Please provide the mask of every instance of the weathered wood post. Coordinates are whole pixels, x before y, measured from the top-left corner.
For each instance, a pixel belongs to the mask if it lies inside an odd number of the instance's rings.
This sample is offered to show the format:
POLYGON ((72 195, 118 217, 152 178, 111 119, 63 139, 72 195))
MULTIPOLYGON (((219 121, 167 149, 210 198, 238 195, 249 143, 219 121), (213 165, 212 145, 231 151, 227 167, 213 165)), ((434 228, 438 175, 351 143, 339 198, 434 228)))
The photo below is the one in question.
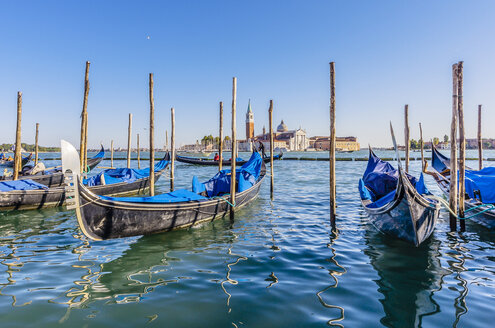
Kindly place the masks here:
POLYGON ((84 170, 89 173, 89 169, 87 163, 88 157, 87 159, 88 149, 88 130, 89 132, 88 125, 88 113, 86 110, 85 115, 85 126, 84 145, 84 170))
POLYGON ((140 169, 140 143, 139 132, 137 135, 137 159, 138 169, 140 169))
POLYGON ((405 120, 405 171, 408 172, 409 166, 410 146, 410 138, 409 133, 410 131, 408 123, 408 105, 406 104, 404 108, 405 120))
POLYGON ((330 131, 329 150, 330 172, 330 220, 333 229, 336 225, 336 177, 335 168, 336 162, 335 156, 336 138, 335 115, 335 62, 330 62, 330 131))
POLYGON ((114 165, 113 167, 114 152, 113 140, 111 140, 111 166, 113 169, 114 165))
POLYGON ((223 102, 220 102, 219 105, 219 114, 220 118, 219 129, 219 171, 223 170, 222 169, 223 155, 223 102))
POLYGON ((269 114, 269 118, 270 146, 270 175, 271 179, 270 190, 271 199, 273 200, 274 185, 274 178, 273 157, 274 148, 273 131, 273 100, 270 100, 269 114))
POLYGON ((420 135, 421 159, 422 172, 425 172, 425 167, 424 150, 424 143, 423 138, 422 127, 421 123, 419 123, 420 135))
POLYGON ((457 71, 458 67, 456 63, 452 66, 453 84, 453 99, 452 110, 451 133, 451 137, 450 172, 450 181, 449 202, 449 206, 454 213, 455 214, 450 214, 450 231, 456 231, 457 227, 457 210, 458 206, 457 181, 457 131, 458 99, 458 84, 457 71))
POLYGON ((87 119, 87 105, 89 90, 89 71, 90 63, 88 60, 86 63, 85 75, 84 90, 83 107, 81 115, 81 125, 80 148, 80 164, 82 172, 86 172, 85 161, 85 156, 86 152, 85 147, 86 133, 87 125, 85 120, 87 119))
POLYGON ((481 114, 482 104, 478 105, 478 131, 477 135, 478 149, 479 165, 479 169, 480 171, 483 167, 483 149, 482 140, 481 125, 482 127, 481 120, 482 122, 481 114))
POLYGON ((17 97, 17 113, 16 136, 15 143, 14 162, 14 166, 13 179, 16 180, 18 179, 19 172, 22 168, 22 164, 21 143, 21 129, 22 107, 22 92, 18 92, 17 97))
POLYGON ((171 161, 170 182, 170 190, 172 191, 174 190, 174 186, 175 166, 175 159, 176 155, 175 144, 175 110, 172 106, 171 111, 171 161))
POLYGON ((127 168, 130 168, 131 152, 131 141, 132 123, 132 115, 133 114, 129 113, 128 133, 128 137, 127 154, 127 168))
POLYGON ((36 123, 36 127, 35 142, 35 165, 39 164, 38 163, 39 147, 38 140, 39 142, 39 123, 36 123))
MULTIPOLYGON (((466 147, 465 142, 464 116, 463 109, 463 63, 461 60, 458 64, 457 74, 458 78, 458 113, 459 135, 459 148, 460 146, 459 155, 459 217, 464 219, 465 210, 465 206, 464 202, 465 198, 465 151, 466 147)), ((465 220, 460 218, 460 231, 465 231, 465 220)))
POLYGON ((234 217, 234 210, 236 195, 236 161, 237 157, 236 146, 237 141, 236 136, 236 100, 237 78, 235 77, 233 78, 232 97, 232 132, 231 167, 231 184, 230 192, 231 196, 230 199, 231 204, 230 213, 230 218, 233 219, 234 217))
MULTIPOLYGON (((154 172, 154 161, 155 157, 154 144, 154 101, 153 90, 154 86, 153 77, 153 73, 149 73, 149 89, 150 111, 150 123, 149 130, 150 136, 149 143, 150 151, 149 149, 150 163, 150 173, 149 177, 150 189, 150 196, 154 196, 155 181, 154 172)), ((138 145, 138 155, 139 153, 139 143, 138 145)))

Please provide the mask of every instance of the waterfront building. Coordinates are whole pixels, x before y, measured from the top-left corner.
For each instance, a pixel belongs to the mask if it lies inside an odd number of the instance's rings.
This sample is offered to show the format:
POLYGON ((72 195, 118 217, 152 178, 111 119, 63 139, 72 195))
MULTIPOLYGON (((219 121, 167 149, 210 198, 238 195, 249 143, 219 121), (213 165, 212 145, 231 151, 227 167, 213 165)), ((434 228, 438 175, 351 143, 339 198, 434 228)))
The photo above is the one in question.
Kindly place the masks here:
MULTIPOLYGON (((358 142, 356 137, 351 136, 347 137, 336 137, 336 151, 356 151, 360 150, 360 145, 358 142)), ((310 143, 310 147, 311 147, 317 150, 329 150, 329 136, 316 136, 311 138, 310 143)))

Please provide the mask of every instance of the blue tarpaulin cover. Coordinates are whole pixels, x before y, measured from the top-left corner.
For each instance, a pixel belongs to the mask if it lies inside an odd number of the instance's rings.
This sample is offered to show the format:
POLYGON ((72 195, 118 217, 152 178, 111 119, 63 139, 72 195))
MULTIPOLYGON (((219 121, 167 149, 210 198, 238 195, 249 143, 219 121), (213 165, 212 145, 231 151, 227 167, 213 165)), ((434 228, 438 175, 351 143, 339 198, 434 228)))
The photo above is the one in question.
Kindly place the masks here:
MULTIPOLYGON (((486 204, 495 204, 495 167, 487 167, 481 170, 473 170, 465 169, 465 189, 470 198, 479 200, 486 204)), ((436 150, 433 150, 432 165, 437 171, 441 172, 449 168, 443 162, 450 163, 450 159, 436 150)))
POLYGON ((47 185, 40 184, 29 179, 21 179, 23 180, 9 181, 0 181, 0 192, 7 192, 15 190, 29 190, 48 189, 47 185))
POLYGON ((102 199, 115 201, 128 202, 151 203, 170 203, 191 201, 198 200, 206 199, 206 197, 197 194, 191 191, 182 189, 183 190, 175 190, 175 191, 159 195, 148 197, 118 197, 98 196, 102 199))
MULTIPOLYGON (((131 183, 139 179, 145 178, 149 176, 149 168, 143 169, 139 169, 119 168, 117 169, 109 169, 105 170, 94 176, 90 178, 83 180, 83 183, 88 186, 94 186, 101 185, 101 177, 104 176, 105 185, 123 182, 131 183)), ((155 165, 155 172, 162 170, 168 165, 168 161, 162 160, 155 165)))
MULTIPOLYGON (((358 188, 359 190, 361 199, 365 200, 367 199, 373 201, 366 207, 375 208, 383 206, 394 199, 397 186, 398 176, 399 172, 389 163, 380 159, 371 151, 369 158, 368 164, 362 179, 360 179, 358 188)), ((406 175, 411 183, 420 194, 430 194, 424 183, 423 173, 418 180, 414 177, 406 173, 406 175)))
MULTIPOLYGON (((253 152, 250 159, 239 169, 236 170, 236 180, 239 181, 237 192, 241 192, 248 189, 255 184, 260 174, 263 161, 260 154, 257 152, 253 152)), ((207 193, 208 197, 213 197, 225 193, 230 193, 230 184, 231 170, 227 169, 218 172, 214 177, 203 184, 207 193)), ((196 188, 195 193, 200 191, 196 188)))
MULTIPOLYGON (((215 175, 212 179, 204 183, 200 183, 196 177, 193 178, 193 191, 185 190, 178 190, 168 193, 150 197, 119 197, 97 196, 102 199, 114 201, 142 203, 168 203, 194 201, 209 199, 197 193, 207 190, 208 197, 213 197, 219 195, 219 193, 230 192, 230 170, 222 170, 215 175)), ((253 153, 249 161, 244 164, 240 169, 236 170, 238 179, 241 176, 243 187, 239 183, 239 188, 248 188, 255 184, 260 175, 263 161, 259 153, 253 153)), ((238 192, 243 191, 239 189, 238 192)))
POLYGON ((495 204, 495 167, 486 167, 481 170, 477 171, 473 170, 465 170, 465 186, 466 192, 470 198, 475 199, 479 199, 481 195, 481 201, 486 204, 495 204), (475 196, 475 191, 479 193, 480 196, 475 196))

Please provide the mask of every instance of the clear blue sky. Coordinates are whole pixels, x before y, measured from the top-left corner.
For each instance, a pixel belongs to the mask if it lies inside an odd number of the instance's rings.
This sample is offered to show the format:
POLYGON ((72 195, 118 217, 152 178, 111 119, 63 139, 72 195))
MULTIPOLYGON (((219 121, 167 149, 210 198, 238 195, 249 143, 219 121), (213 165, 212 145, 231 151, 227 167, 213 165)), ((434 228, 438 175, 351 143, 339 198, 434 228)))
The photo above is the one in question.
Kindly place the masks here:
POLYGON ((255 132, 259 133, 268 120, 268 99, 274 99, 274 118, 276 125, 283 119, 289 128, 303 127, 311 135, 328 135, 329 61, 336 61, 337 97, 337 135, 356 135, 363 145, 391 145, 387 122, 393 121, 399 140, 403 138, 403 105, 410 104, 411 138, 418 138, 418 123, 422 121, 425 138, 444 135, 449 132, 451 104, 451 64, 464 59, 466 129, 468 137, 475 137, 477 103, 485 106, 483 135, 495 138, 495 133, 489 124, 495 120, 495 73, 495 1, 329 1, 267 1, 198 1, 3 1, 0 5, 0 143, 13 142, 15 133, 16 92, 23 91, 23 142, 34 143, 35 122, 40 122, 40 144, 57 146, 61 137, 78 144, 85 61, 91 61, 89 105, 89 143, 92 148, 102 141, 107 147, 112 138, 117 146, 125 146, 128 112, 134 115, 134 133, 140 132, 146 144, 149 114, 148 91, 148 72, 155 74, 156 142, 163 145, 170 123, 170 107, 176 107, 177 144, 191 143, 205 134, 218 134, 218 101, 224 101, 225 131, 229 131, 232 76, 238 77, 238 137, 244 138, 245 111, 250 97, 255 117, 255 132))

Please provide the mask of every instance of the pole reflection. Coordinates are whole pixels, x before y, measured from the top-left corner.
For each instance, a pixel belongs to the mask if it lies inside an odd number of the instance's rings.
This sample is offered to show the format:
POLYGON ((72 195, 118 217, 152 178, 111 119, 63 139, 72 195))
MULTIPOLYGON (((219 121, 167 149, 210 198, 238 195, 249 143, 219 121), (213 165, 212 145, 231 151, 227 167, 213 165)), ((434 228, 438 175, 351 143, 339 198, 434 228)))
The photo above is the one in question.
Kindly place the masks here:
POLYGON ((338 277, 344 275, 347 271, 343 266, 339 264, 336 258, 337 255, 336 250, 333 246, 339 237, 339 233, 337 229, 331 231, 330 238, 330 242, 326 245, 331 251, 331 257, 327 261, 332 264, 341 270, 335 270, 329 269, 328 272, 333 279, 334 283, 330 285, 316 293, 316 295, 323 306, 327 308, 334 309, 338 309, 340 315, 327 321, 327 324, 332 327, 345 327, 339 322, 344 320, 344 308, 337 305, 328 304, 324 299, 322 295, 329 290, 333 289, 338 287, 338 277))

